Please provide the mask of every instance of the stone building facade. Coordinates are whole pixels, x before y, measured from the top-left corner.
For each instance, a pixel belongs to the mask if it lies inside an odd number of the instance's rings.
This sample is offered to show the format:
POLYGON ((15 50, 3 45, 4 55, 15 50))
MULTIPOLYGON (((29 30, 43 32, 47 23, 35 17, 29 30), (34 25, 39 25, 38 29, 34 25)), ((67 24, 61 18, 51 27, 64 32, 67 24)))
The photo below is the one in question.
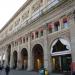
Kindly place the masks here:
POLYGON ((25 4, 20 8, 8 22, 1 30, 0 33, 0 49, 1 61, 1 65, 4 65, 4 67, 9 64, 10 68, 18 69, 33 70, 35 70, 36 71, 40 69, 41 66, 48 69, 51 72, 61 72, 75 70, 75 66, 74 68, 75 62, 75 45, 75 36, 74 32, 75 28, 75 0, 27 0, 25 4), (73 66, 71 68, 71 62, 73 66), (5 58, 3 61, 3 57, 5 57, 5 58))

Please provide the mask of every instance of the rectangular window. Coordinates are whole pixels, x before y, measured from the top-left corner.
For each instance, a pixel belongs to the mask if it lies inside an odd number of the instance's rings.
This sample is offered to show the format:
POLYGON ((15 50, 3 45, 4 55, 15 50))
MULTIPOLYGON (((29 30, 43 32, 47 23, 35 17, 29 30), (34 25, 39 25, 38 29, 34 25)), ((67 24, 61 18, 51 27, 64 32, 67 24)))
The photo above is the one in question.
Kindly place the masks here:
POLYGON ((22 19, 24 20, 29 17, 29 10, 27 11, 24 13, 23 12, 22 19))
POLYGON ((50 22, 48 25, 48 32, 51 33, 52 33, 52 24, 50 22))
POLYGON ((63 21, 64 28, 68 28, 69 25, 68 24, 67 18, 64 18, 63 21))
POLYGON ((26 38, 26 42, 28 42, 28 35, 26 38))
POLYGON ((25 37, 23 37, 23 43, 25 43, 25 37))
POLYGON ((43 36, 43 30, 41 30, 40 34, 41 32, 41 36, 43 36))
POLYGON ((35 32, 35 35, 37 39, 38 37, 38 32, 39 31, 35 32))
POLYGON ((31 35, 32 41, 34 38, 34 32, 32 32, 31 35))
POLYGON ((15 41, 15 46, 18 46, 18 41, 15 41))
POLYGON ((15 21, 15 26, 19 25, 20 21, 20 17, 19 19, 15 21))
POLYGON ((54 23, 54 30, 56 31, 60 30, 60 25, 59 21, 58 21, 54 23))
POLYGON ((22 37, 19 38, 19 43, 22 44, 22 37))
POLYGON ((33 4, 32 8, 32 12, 33 12, 37 11, 40 7, 40 1, 38 1, 34 4, 33 4))

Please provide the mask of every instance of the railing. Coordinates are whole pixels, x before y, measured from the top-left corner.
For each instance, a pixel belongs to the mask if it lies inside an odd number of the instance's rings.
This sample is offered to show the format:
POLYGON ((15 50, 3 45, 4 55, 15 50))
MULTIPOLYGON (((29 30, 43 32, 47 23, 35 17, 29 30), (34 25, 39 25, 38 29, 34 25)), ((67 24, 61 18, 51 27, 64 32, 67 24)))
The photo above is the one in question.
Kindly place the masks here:
MULTIPOLYGON (((6 37, 8 37, 12 35, 20 30, 24 27, 28 25, 29 25, 43 14, 45 14, 48 10, 49 12, 51 8, 60 2, 59 0, 53 0, 52 2, 48 2, 48 4, 44 6, 39 8, 37 11, 32 14, 32 16, 20 24, 15 27, 12 31, 10 31, 6 37)), ((4 38, 3 37, 3 39, 4 39, 4 38)))
POLYGON ((48 4, 47 5, 40 8, 35 12, 32 14, 32 16, 20 24, 15 27, 12 31, 12 32, 16 32, 22 28, 29 24, 35 20, 37 20, 35 19, 41 16, 41 15, 47 11, 52 7, 58 3, 59 3, 59 0, 54 0, 48 4))

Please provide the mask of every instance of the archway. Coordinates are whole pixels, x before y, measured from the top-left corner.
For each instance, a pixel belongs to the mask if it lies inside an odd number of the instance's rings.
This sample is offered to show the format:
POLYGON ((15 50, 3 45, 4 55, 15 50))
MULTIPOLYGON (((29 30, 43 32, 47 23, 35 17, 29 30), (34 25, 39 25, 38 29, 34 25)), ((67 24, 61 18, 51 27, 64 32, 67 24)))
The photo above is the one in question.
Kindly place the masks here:
POLYGON ((11 45, 9 43, 7 50, 7 62, 8 60, 7 65, 10 65, 10 61, 11 49, 11 45))
POLYGON ((33 62, 34 70, 37 71, 41 68, 39 67, 43 67, 44 65, 44 58, 43 49, 41 45, 40 44, 36 44, 33 48, 32 51, 33 58, 33 62))
POLYGON ((13 68, 16 69, 17 67, 17 51, 14 51, 13 54, 13 68))
POLYGON ((51 48, 51 53, 50 51, 51 55, 52 63, 52 67, 54 72, 62 72, 66 71, 68 71, 66 72, 71 71, 71 65, 70 67, 72 60, 71 53, 71 49, 70 44, 67 40, 60 38, 59 38, 54 41, 53 42, 51 48))
POLYGON ((28 53, 26 48, 23 48, 21 52, 21 57, 22 69, 25 69, 26 71, 28 64, 28 53))

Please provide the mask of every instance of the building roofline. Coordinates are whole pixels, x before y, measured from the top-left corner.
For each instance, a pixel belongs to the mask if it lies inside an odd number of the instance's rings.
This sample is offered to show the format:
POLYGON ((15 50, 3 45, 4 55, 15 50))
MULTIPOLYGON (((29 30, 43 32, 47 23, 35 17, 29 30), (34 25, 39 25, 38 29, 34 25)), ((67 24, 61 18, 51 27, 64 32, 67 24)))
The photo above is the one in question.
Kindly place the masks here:
POLYGON ((27 0, 17 11, 8 21, 2 28, 0 31, 0 34, 11 22, 12 21, 13 21, 15 17, 19 15, 21 12, 22 11, 23 11, 32 0, 27 0))

